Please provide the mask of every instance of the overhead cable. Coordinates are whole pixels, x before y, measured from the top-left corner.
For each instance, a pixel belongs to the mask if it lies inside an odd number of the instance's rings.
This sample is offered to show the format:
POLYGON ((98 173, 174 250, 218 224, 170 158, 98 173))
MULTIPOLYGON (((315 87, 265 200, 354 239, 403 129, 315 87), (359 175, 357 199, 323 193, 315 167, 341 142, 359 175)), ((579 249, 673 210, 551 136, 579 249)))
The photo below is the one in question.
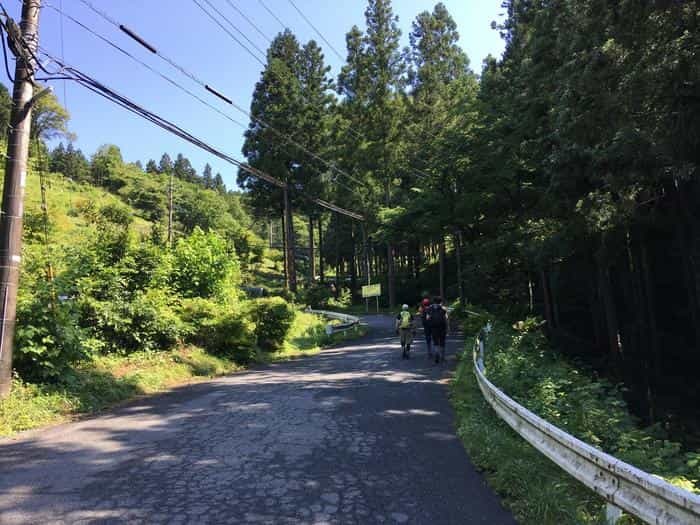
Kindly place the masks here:
MULTIPOLYGON (((59 66, 62 74, 68 76, 87 89, 164 129, 169 132, 252 175, 278 187, 283 188, 288 187, 287 183, 272 176, 265 172, 236 159, 205 142, 174 123, 146 109, 74 67, 68 65, 40 47, 40 53, 59 66)), ((340 207, 332 203, 301 193, 302 197, 320 206, 340 214, 346 215, 357 220, 364 220, 364 216, 340 207)))
MULTIPOLYGON (((261 58, 255 54, 244 44, 229 30, 223 25, 219 19, 213 15, 197 0, 192 0, 203 12, 223 30, 236 42, 245 50, 257 61, 264 66, 265 64, 261 58)), ((235 30, 254 48, 265 57, 265 52, 263 51, 253 42, 239 29, 231 22, 231 20, 222 13, 208 0, 203 1, 221 17, 235 30)))
MULTIPOLYGON (((294 146, 316 160, 322 163, 330 169, 351 180, 357 184, 366 185, 365 182, 339 168, 332 163, 323 158, 262 119, 253 115, 228 97, 224 96, 221 92, 213 88, 207 83, 169 58, 154 46, 149 43, 143 38, 127 28, 96 7, 88 0, 79 0, 85 5, 107 21, 127 34, 140 44, 154 53, 173 67, 202 87, 224 101, 249 118, 272 132, 281 140, 294 146), (133 33, 137 38, 132 37, 133 33)), ((192 0, 196 2, 199 0, 192 0)))
POLYGON ((342 62, 344 58, 316 27, 311 21, 299 8, 293 0, 288 0, 289 2, 298 13, 317 34, 328 46, 342 62))

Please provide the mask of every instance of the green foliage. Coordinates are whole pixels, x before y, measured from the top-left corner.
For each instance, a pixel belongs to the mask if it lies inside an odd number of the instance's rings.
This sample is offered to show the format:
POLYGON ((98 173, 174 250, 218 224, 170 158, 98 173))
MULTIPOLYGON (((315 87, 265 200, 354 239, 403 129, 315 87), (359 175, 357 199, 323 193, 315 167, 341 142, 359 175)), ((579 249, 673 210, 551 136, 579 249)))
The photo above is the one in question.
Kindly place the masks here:
MULTIPOLYGON (((640 430, 637 420, 630 414, 619 387, 596 378, 580 364, 576 367, 551 350, 541 332, 541 319, 529 318, 510 327, 497 321, 486 342, 486 371, 488 379, 521 404, 555 425, 588 443, 653 474, 659 475, 684 488, 698 491, 700 479, 696 453, 682 453, 679 443, 670 442, 658 426, 640 430)), ((485 472, 490 484, 501 494, 520 522, 527 524, 553 523, 600 523, 603 501, 529 445, 505 424, 486 403, 474 378, 470 350, 466 350, 452 389, 459 420, 458 431, 472 460, 485 472), (536 479, 526 473, 538 471, 536 479)), ((472 339, 466 346, 471 349, 472 339)))
POLYGON ((265 350, 273 350, 279 348, 283 343, 287 336, 295 318, 295 311, 293 307, 283 299, 279 297, 272 297, 270 298, 263 298, 250 301, 250 314, 255 323, 255 333, 258 345, 265 350))
POLYGON ((343 288, 341 287, 338 293, 338 297, 333 297, 329 298, 327 303, 330 308, 342 309, 346 308, 351 305, 352 301, 352 296, 350 288, 343 288))
POLYGON ((248 363, 251 359, 256 340, 254 320, 247 309, 253 305, 246 303, 242 303, 234 306, 221 304, 209 299, 199 298, 183 299, 181 306, 180 315, 185 325, 186 341, 199 346, 216 355, 227 356, 239 363, 248 363))
MULTIPOLYGON (((43 269, 36 263, 33 269, 38 272, 38 279, 32 283, 32 293, 23 292, 19 295, 17 310, 18 321, 15 337, 14 369, 24 378, 33 381, 54 381, 63 377, 68 369, 86 356, 87 351, 80 342, 85 333, 74 324, 71 305, 59 302, 55 295, 55 288, 44 279, 43 269)), ((35 262, 30 259, 24 264, 35 262)))
POLYGON ((329 301, 334 297, 332 289, 328 285, 320 284, 315 284, 306 288, 303 293, 303 302, 312 308, 317 309, 321 309, 325 308, 329 305, 329 301))
POLYGON ((237 258, 234 251, 230 248, 222 237, 213 232, 206 233, 196 227, 190 236, 179 240, 173 252, 173 259, 172 282, 174 289, 184 297, 199 297, 208 298, 216 296, 226 296, 231 299, 235 299, 236 287, 240 280, 240 273, 237 258))

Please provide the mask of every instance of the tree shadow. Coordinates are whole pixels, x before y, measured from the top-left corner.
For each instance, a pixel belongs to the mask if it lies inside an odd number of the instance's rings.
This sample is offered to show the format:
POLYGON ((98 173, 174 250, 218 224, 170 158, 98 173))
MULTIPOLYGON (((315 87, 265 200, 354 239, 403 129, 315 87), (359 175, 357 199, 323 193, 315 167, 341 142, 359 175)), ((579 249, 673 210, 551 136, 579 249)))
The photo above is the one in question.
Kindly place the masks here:
POLYGON ((284 523, 407 521, 417 523, 515 523, 470 464, 453 428, 453 416, 444 385, 455 360, 436 367, 419 349, 411 360, 401 360, 397 339, 388 335, 350 342, 311 358, 267 365, 208 382, 177 388, 165 394, 138 399, 98 417, 24 436, 15 443, 0 443, 0 515, 2 523, 62 521, 171 523, 176 522, 218 523, 246 521, 284 523))

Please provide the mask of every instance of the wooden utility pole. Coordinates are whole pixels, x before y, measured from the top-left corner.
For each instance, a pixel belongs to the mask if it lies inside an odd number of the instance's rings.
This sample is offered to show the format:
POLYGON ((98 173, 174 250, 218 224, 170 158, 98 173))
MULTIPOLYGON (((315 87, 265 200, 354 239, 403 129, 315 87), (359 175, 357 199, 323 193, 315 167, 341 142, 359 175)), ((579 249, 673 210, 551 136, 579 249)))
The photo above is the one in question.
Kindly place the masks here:
POLYGON ((23 204, 26 180, 30 133, 33 90, 33 57, 38 47, 38 23, 41 0, 24 0, 22 5, 21 36, 31 51, 30 54, 18 41, 13 47, 17 49, 15 77, 8 143, 2 202, 2 213, 0 217, 0 398, 7 397, 11 389, 12 373, 12 360, 16 318, 17 297, 21 256, 23 204))
POLYGON ((167 238, 168 248, 172 248, 173 244, 173 206, 174 184, 174 177, 173 170, 171 170, 169 176, 168 199, 168 223, 167 238))
POLYGON ((287 271, 288 289, 293 292, 297 292, 297 283, 295 262, 295 245, 293 221, 292 211, 289 198, 288 187, 285 185, 284 192, 285 228, 287 259, 287 271))

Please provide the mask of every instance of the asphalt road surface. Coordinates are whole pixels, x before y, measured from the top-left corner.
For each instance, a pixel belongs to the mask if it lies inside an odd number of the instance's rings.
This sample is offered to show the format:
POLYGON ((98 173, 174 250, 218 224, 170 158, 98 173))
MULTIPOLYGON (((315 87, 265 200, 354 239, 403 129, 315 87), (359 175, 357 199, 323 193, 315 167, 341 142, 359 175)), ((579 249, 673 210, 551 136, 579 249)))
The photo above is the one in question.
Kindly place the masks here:
POLYGON ((323 523, 514 524, 514 520, 473 467, 455 434, 453 414, 447 398, 447 385, 455 351, 462 343, 453 337, 448 343, 448 362, 437 366, 427 360, 423 342, 416 345, 410 360, 401 360, 399 344, 391 329, 392 319, 384 316, 368 316, 372 330, 367 337, 324 352, 315 357, 267 366, 140 400, 94 418, 22 435, 19 439, 0 441, 0 524, 23 523, 225 523, 318 524, 323 523))

